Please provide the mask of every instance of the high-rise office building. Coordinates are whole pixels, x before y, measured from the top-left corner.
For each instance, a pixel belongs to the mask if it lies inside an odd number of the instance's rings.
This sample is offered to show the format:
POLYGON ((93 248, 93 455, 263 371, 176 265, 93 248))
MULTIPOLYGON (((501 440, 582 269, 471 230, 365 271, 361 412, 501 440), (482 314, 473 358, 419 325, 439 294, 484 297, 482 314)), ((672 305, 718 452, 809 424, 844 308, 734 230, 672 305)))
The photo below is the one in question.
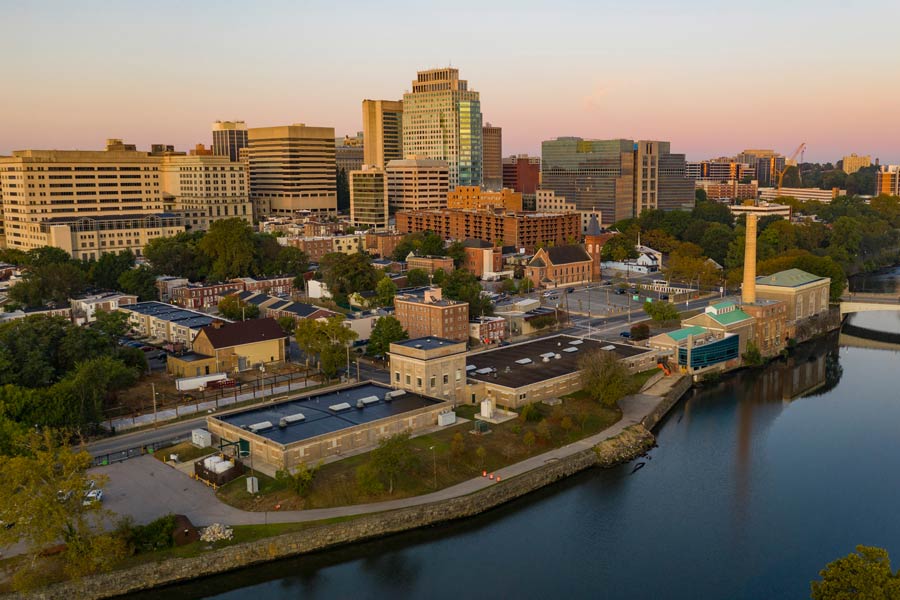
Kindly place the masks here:
POLYGON ((533 157, 526 155, 518 155, 502 159, 503 181, 503 187, 511 189, 524 194, 533 194, 540 184, 541 174, 541 161, 540 157, 533 157))
POLYGON ((482 159, 483 181, 482 187, 488 190, 500 190, 503 186, 502 141, 502 128, 493 126, 488 122, 482 129, 483 145, 482 159))
POLYGON ((248 146, 248 133, 246 125, 244 121, 217 121, 212 125, 213 143, 213 154, 220 156, 226 156, 233 162, 239 161, 240 157, 240 150, 248 146))
POLYGON ((339 171, 343 169, 348 174, 352 171, 361 169, 364 164, 370 164, 364 162, 364 152, 363 133, 359 132, 355 137, 346 136, 342 138, 335 138, 335 155, 336 169, 339 171))
POLYGON ((351 223, 355 226, 363 225, 375 228, 386 228, 388 224, 389 213, 388 206, 388 190, 387 175, 385 170, 375 167, 364 166, 361 170, 351 171, 349 175, 351 223))
POLYGON ((387 166, 389 208, 391 213, 399 211, 414 211, 446 208, 449 188, 449 166, 445 161, 415 157, 406 159, 390 161, 387 166))
POLYGON ((77 259, 95 259, 104 253, 130 250, 139 256, 149 239, 185 231, 182 216, 165 212, 160 168, 165 155, 138 151, 119 140, 111 140, 106 151, 23 150, 13 152, 12 156, 0 157, 0 186, 7 247, 25 251, 47 245, 61 248, 77 259))
POLYGON ((402 136, 404 158, 413 155, 446 161, 449 165, 451 190, 460 185, 482 185, 482 120, 479 93, 468 89, 467 81, 459 79, 458 68, 443 68, 418 72, 416 80, 412 82, 412 91, 403 95, 402 136))
POLYGON ((379 100, 371 100, 367 99, 362 102, 364 150, 364 164, 384 168, 389 161, 403 159, 402 125, 403 101, 379 100))
POLYGON ((302 211, 322 213, 334 213, 337 209, 336 169, 334 128, 329 127, 311 127, 304 124, 296 124, 285 126, 253 128, 248 130, 250 196, 256 213, 260 216, 290 216, 302 211))
POLYGON ((859 156, 854 153, 848 156, 844 156, 842 160, 842 169, 847 175, 857 172, 862 168, 869 167, 872 163, 871 156, 867 155, 863 156, 859 156))
POLYGON ((621 139, 611 140, 589 140, 573 137, 566 137, 542 142, 542 188, 553 190, 575 204, 579 211, 599 211, 605 225, 637 215, 644 210, 654 208, 670 210, 694 204, 694 182, 686 175, 684 154, 670 154, 670 144, 666 142, 621 139))
POLYGON ((240 218, 252 224, 253 220, 252 205, 250 201, 246 169, 242 163, 229 160, 228 156, 190 155, 175 154, 163 156, 160 166, 161 184, 165 211, 182 216, 186 227, 195 230, 207 230, 214 221, 231 218, 240 218))
POLYGON ((883 165, 876 173, 876 183, 875 196, 884 194, 895 196, 900 196, 900 165, 883 165))
POLYGON ((746 163, 754 169, 757 181, 760 187, 767 186, 772 186, 777 184, 777 177, 779 172, 785 169, 786 163, 786 158, 770 149, 746 149, 735 157, 736 162, 746 163))

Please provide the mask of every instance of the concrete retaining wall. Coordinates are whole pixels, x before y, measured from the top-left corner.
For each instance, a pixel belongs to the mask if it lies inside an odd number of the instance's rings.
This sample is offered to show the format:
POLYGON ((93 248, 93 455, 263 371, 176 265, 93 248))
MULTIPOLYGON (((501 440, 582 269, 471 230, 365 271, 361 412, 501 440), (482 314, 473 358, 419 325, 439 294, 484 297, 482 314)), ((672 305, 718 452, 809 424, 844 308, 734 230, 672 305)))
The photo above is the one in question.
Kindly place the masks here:
POLYGON ((689 378, 684 378, 661 402, 655 411, 644 420, 650 424, 636 424, 593 448, 545 464, 538 468, 464 497, 383 513, 366 515, 347 521, 316 526, 301 531, 228 547, 191 558, 176 558, 53 585, 29 594, 30 598, 45 600, 97 599, 121 595, 247 567, 252 565, 384 536, 431 525, 472 516, 496 507, 593 466, 610 467, 629 461, 653 447, 656 438, 649 431, 676 402, 690 386, 689 378))
POLYGON ((670 389, 657 405, 653 411, 642 419, 641 423, 647 430, 651 430, 656 427, 661 420, 692 386, 692 381, 690 377, 684 376, 670 389))

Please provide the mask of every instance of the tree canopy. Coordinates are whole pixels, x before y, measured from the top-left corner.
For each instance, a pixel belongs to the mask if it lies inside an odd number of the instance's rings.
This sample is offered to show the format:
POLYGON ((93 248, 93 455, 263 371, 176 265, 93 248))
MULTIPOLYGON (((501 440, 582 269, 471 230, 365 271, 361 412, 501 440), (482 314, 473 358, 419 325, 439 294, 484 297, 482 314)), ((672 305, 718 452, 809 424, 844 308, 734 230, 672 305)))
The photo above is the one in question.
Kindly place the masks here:
POLYGON ((819 574, 822 579, 811 582, 811 599, 816 600, 844 600, 855 599, 888 600, 900 598, 900 573, 896 573, 892 570, 888 552, 881 548, 858 545, 855 552, 829 563, 819 574))
POLYGON ((367 347, 367 354, 371 356, 380 355, 385 355, 388 351, 391 343, 403 340, 408 339, 408 333, 402 326, 399 320, 390 315, 379 318, 373 327, 367 347))
POLYGON ((596 350, 587 353, 580 357, 578 365, 582 373, 582 379, 583 389, 595 400, 608 407, 614 407, 620 399, 635 392, 637 387, 634 380, 626 367, 619 361, 615 352, 603 350, 596 350))

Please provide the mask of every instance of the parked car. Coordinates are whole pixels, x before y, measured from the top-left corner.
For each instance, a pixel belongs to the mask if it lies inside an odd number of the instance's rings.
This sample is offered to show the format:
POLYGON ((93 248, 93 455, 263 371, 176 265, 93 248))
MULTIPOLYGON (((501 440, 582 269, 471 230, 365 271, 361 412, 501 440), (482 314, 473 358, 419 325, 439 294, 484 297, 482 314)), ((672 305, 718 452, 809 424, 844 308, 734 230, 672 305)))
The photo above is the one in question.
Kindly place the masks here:
POLYGON ((669 295, 667 294, 662 294, 660 297, 660 299, 665 301, 669 300, 669 295))
POLYGON ((570 294, 576 291, 574 287, 570 287, 566 289, 566 293, 569 294, 570 294))
POLYGON ((103 493, 102 489, 93 489, 86 493, 83 502, 83 506, 89 506, 95 503, 98 503, 102 501, 103 493))
POLYGON ((608 280, 601 282, 601 285, 606 286, 612 285, 612 282, 608 280))
POLYGON ((615 290, 615 294, 620 295, 622 295, 626 293, 626 290, 622 288, 618 288, 615 290))
POLYGON ((631 338, 631 333, 627 331, 624 331, 619 334, 619 335, 624 338, 631 338))
POLYGON ((549 298, 555 294, 555 292, 551 291, 547 291, 543 292, 542 296, 546 298, 549 298))

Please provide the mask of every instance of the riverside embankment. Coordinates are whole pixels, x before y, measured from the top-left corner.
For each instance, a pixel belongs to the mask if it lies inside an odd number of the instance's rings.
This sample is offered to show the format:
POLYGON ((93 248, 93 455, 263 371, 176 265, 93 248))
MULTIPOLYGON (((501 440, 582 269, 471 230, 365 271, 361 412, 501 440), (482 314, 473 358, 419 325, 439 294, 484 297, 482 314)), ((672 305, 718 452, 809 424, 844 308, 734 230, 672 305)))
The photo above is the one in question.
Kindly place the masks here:
POLYGON ((603 432, 500 470, 502 480, 467 494, 432 502, 424 502, 389 511, 364 514, 343 521, 318 525, 311 523, 309 527, 300 531, 210 551, 195 557, 169 559, 53 585, 32 593, 27 597, 44 599, 83 598, 107 598, 234 570, 270 561, 376 538, 473 516, 507 503, 593 466, 610 467, 639 457, 656 443, 650 431, 690 387, 690 379, 670 377, 656 382, 643 392, 622 400, 623 419, 603 432))

